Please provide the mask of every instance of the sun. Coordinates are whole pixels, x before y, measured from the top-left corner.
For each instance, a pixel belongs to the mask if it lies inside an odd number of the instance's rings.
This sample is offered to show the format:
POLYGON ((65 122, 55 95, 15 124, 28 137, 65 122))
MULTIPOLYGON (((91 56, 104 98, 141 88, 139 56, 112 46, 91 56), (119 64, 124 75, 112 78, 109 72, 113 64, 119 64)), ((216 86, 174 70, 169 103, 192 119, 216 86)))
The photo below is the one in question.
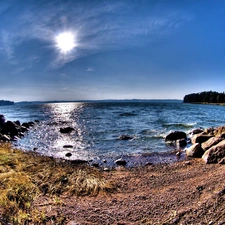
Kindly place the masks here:
POLYGON ((58 50, 59 48, 60 52, 61 52, 65 54, 68 53, 73 50, 76 46, 75 39, 75 35, 73 33, 69 32, 63 32, 56 36, 55 42, 56 40, 56 46, 58 50))

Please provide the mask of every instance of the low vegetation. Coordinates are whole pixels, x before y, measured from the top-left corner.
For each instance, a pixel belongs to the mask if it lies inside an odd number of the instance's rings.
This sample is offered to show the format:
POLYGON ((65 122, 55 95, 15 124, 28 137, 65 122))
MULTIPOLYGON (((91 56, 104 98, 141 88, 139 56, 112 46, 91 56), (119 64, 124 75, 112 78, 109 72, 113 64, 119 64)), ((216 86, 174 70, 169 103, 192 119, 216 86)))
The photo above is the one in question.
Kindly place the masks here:
POLYGON ((84 165, 74 165, 70 162, 39 155, 37 153, 31 152, 26 153, 12 148, 9 144, 0 144, 0 218, 1 224, 6 224, 11 223, 15 225, 18 224, 39 224, 46 223, 49 219, 41 212, 37 211, 33 205, 34 200, 42 196, 52 197, 57 204, 60 204, 60 195, 64 194, 80 196, 87 195, 97 195, 100 191, 107 192, 112 192, 115 188, 115 184, 106 180, 98 170, 84 165))

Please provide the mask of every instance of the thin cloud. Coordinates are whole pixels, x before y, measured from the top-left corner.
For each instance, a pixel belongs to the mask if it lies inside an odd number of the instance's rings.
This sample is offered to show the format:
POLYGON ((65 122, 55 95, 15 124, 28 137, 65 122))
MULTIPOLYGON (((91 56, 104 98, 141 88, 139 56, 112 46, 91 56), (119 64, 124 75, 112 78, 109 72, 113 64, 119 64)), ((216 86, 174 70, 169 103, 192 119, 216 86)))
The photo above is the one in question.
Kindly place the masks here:
POLYGON ((94 68, 90 67, 85 71, 89 72, 93 72, 94 70, 94 68))
MULTIPOLYGON (((170 33, 174 29, 189 21, 192 16, 187 13, 180 11, 173 12, 169 11, 159 16, 160 5, 155 6, 147 1, 143 3, 136 2, 132 3, 117 1, 112 2, 108 1, 99 1, 98 4, 89 2, 85 3, 70 1, 67 3, 62 3, 62 1, 51 1, 45 4, 44 8, 41 2, 31 1, 30 4, 24 4, 24 10, 15 14, 11 21, 11 25, 7 28, 8 30, 2 31, 2 38, 0 41, 2 47, 0 51, 6 55, 7 59, 11 59, 20 52, 15 52, 15 47, 28 40, 39 40, 39 44, 42 44, 41 48, 45 51, 51 52, 48 67, 55 69, 59 68, 70 62, 78 58, 83 57, 108 50, 120 49, 129 46, 134 46, 145 45, 147 42, 156 40, 158 36, 170 33), (77 33, 77 41, 78 47, 68 54, 64 55, 57 51, 55 47, 55 36, 66 30, 70 30, 77 33), (146 7, 152 7, 149 15, 147 11, 143 15, 137 10, 140 5, 140 10, 146 7), (12 25, 17 20, 17 28, 12 25), (139 14, 134 18, 133 14, 139 14), (143 37, 140 42, 139 37, 143 37), (13 26, 13 30, 9 27, 13 26)), ((18 3, 16 0, 10 7, 16 7, 18 3)))

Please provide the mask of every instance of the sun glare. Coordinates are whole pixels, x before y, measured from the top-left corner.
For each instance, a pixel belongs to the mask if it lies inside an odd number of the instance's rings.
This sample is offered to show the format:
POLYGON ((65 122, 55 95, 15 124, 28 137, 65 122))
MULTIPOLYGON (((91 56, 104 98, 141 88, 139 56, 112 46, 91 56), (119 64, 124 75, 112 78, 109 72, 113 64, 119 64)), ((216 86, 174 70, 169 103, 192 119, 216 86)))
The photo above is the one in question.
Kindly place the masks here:
POLYGON ((69 52, 75 48, 76 46, 75 40, 75 36, 70 32, 62 32, 64 33, 60 33, 57 37, 56 35, 56 46, 61 52, 65 54, 69 52))

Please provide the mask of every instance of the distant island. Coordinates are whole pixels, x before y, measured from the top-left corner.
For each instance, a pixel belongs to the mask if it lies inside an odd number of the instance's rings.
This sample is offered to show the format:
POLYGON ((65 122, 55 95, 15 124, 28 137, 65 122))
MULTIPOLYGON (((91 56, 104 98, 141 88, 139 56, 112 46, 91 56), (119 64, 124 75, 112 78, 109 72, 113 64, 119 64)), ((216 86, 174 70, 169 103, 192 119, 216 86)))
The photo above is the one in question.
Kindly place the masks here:
POLYGON ((214 91, 206 91, 202 92, 189 94, 184 96, 183 102, 186 103, 197 103, 220 104, 225 104, 225 92, 221 93, 214 91))
POLYGON ((4 100, 0 100, 0 106, 10 105, 14 105, 14 102, 12 101, 4 100))

